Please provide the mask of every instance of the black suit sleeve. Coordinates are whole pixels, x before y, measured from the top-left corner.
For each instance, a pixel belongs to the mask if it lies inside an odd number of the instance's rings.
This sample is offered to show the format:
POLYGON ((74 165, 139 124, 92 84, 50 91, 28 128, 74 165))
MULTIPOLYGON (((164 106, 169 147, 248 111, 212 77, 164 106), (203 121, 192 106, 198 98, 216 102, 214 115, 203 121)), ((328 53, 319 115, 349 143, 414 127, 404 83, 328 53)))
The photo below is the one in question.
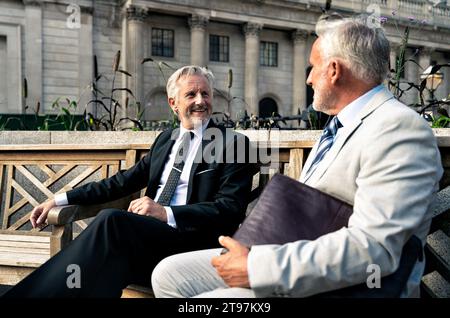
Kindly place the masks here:
POLYGON ((151 163, 151 158, 153 150, 157 145, 162 133, 156 139, 148 154, 132 167, 127 170, 122 170, 110 177, 96 182, 92 182, 67 192, 67 196, 69 204, 96 204, 108 202, 132 194, 146 186, 148 182, 151 163))
MULTIPOLYGON (((245 217, 245 215, 252 184, 253 174, 256 173, 256 165, 249 163, 249 141, 247 137, 239 134, 241 138, 245 138, 246 155, 242 163, 231 162, 224 160, 226 162, 220 164, 218 180, 219 184, 218 191, 213 194, 211 200, 179 206, 171 206, 179 231, 195 231, 208 232, 214 236, 221 235, 232 235, 245 217)), ((236 142, 228 144, 225 151, 229 151, 229 147, 235 147, 235 154, 237 154, 236 147, 236 142)), ((202 189, 201 185, 197 185, 201 191, 208 191, 208 189, 202 189)))

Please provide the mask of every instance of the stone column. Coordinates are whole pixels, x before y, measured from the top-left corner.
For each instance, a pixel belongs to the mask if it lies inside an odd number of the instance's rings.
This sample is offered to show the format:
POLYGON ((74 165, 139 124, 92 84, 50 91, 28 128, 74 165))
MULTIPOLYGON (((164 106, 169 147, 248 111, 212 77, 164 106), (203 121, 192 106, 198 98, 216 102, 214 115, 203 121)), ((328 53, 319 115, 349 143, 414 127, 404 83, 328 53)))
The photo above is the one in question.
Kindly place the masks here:
POLYGON ((390 70, 394 70, 395 72, 396 64, 397 54, 399 53, 400 45, 399 43, 390 43, 390 49, 391 47, 390 54, 390 70))
MULTIPOLYGON (((409 82, 418 84, 420 80, 419 77, 419 71, 418 67, 414 62, 410 61, 406 61, 405 66, 405 79, 409 82)), ((412 104, 419 101, 418 96, 418 92, 415 88, 411 88, 406 94, 404 101, 408 104, 412 104)), ((416 60, 416 56, 414 54, 416 50, 415 48, 407 48, 405 55, 405 59, 411 59, 416 60)))
POLYGON ((248 110, 251 114, 258 115, 258 80, 259 58, 259 37, 262 26, 261 24, 250 23, 246 23, 243 28, 245 36, 245 91, 244 95, 248 110))
POLYGON ((431 63, 431 56, 434 50, 434 48, 426 47, 424 47, 420 49, 419 54, 419 64, 421 68, 419 71, 421 75, 430 65, 431 63))
MULTIPOLYGON (((439 70, 443 73, 444 79, 439 88, 438 89, 440 92, 440 96, 438 97, 442 98, 449 95, 450 93, 450 68, 448 67, 444 67, 439 70)), ((450 114, 450 105, 444 105, 443 107, 446 109, 449 114, 450 114)), ((441 64, 449 61, 442 60, 438 63, 441 64)), ((442 57, 444 60, 445 56, 443 52, 442 57)))
MULTIPOLYGON (((308 35, 308 31, 298 29, 292 32, 293 48, 293 92, 292 115, 297 115, 298 109, 300 109, 300 113, 306 109, 306 63, 307 55, 306 48, 308 35)), ((297 126, 297 121, 293 121, 295 126, 297 126)))
POLYGON ((40 102, 42 108, 43 95, 42 97, 43 92, 42 85, 43 81, 42 74, 42 63, 43 59, 42 48, 42 10, 40 1, 24 1, 25 7, 25 76, 27 80, 28 96, 25 102, 31 108, 26 112, 31 113, 36 109, 38 101, 40 102))
POLYGON ((206 66, 206 38, 205 40, 206 29, 208 22, 208 18, 203 16, 193 15, 188 19, 188 23, 190 27, 191 33, 191 64, 195 65, 206 66))
MULTIPOLYGON (((418 61, 420 66, 419 71, 419 76, 430 66, 431 62, 431 56, 434 49, 429 47, 422 47, 419 52, 419 61, 418 61)), ((427 89, 425 89, 423 94, 426 104, 431 97, 427 89)))
MULTIPOLYGON (((88 101, 92 99, 92 96, 86 88, 89 84, 93 82, 93 14, 92 8, 81 8, 81 22, 79 32, 79 82, 80 102, 78 110, 81 113, 83 109, 82 105, 85 105, 88 101)), ((93 103, 91 107, 95 107, 93 103)))
POLYGON ((141 7, 131 6, 127 10, 127 19, 128 43, 126 55, 126 70, 131 73, 132 77, 128 77, 128 88, 130 88, 136 98, 136 100, 142 103, 144 99, 143 85, 144 83, 144 69, 141 63, 144 57, 144 22, 147 16, 147 11, 141 7))

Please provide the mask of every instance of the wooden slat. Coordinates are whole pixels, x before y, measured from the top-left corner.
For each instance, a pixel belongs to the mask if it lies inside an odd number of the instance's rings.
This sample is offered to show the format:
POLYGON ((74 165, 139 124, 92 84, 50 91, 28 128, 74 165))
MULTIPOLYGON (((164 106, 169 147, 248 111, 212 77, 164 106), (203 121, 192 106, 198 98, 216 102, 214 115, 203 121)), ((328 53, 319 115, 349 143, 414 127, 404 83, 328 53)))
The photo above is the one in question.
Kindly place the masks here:
POLYGON ((101 170, 101 178, 104 179, 108 177, 108 165, 102 165, 101 170))
POLYGON ((14 213, 21 208, 26 204, 28 203, 27 199, 26 198, 22 198, 11 207, 10 206, 9 211, 10 215, 14 213))
MULTIPOLYGON (((30 232, 26 230, 19 230, 15 231, 5 230, 0 230, 0 234, 11 234, 25 236, 29 236, 30 234, 30 232)), ((43 236, 48 237, 52 234, 48 232, 38 232, 40 233, 35 233, 31 236, 43 236)))
POLYGON ((39 179, 38 179, 29 171, 24 166, 20 165, 16 165, 16 169, 20 171, 24 176, 28 178, 28 180, 32 182, 37 188, 49 198, 53 197, 54 196, 53 192, 52 192, 45 187, 39 179))
POLYGON ((31 248, 44 249, 49 249, 49 243, 33 242, 14 241, 6 240, 5 240, 0 241, 0 247, 9 247, 26 248, 33 247, 31 248))
POLYGON ((21 231, 15 231, 10 234, 5 234, 4 232, 0 234, 0 241, 7 241, 24 242, 45 243, 50 243, 50 235, 30 235, 28 231, 24 234, 20 235, 21 231))
POLYGON ((46 180, 43 184, 44 184, 44 186, 48 187, 50 186, 57 181, 62 177, 71 171, 76 165, 74 164, 67 164, 67 162, 63 168, 62 168, 50 178, 46 180))
POLYGON ((50 255, 50 249, 49 247, 45 248, 36 248, 32 247, 28 248, 22 247, 2 246, 0 244, 0 253, 1 253, 5 254, 10 253, 13 258, 15 253, 16 254, 35 254, 46 255, 50 255))
POLYGON ((96 165, 98 166, 89 167, 79 175, 68 183, 67 186, 69 186, 73 188, 80 183, 85 179, 95 172, 99 169, 100 169, 101 165, 96 165))
POLYGON ((137 153, 136 150, 127 150, 126 153, 125 165, 125 169, 127 169, 133 166, 136 162, 137 157, 137 153))
POLYGON ((303 149, 291 149, 290 152, 288 169, 289 169, 286 175, 297 180, 299 179, 303 165, 303 149))
POLYGON ((111 176, 115 174, 119 171, 119 166, 120 162, 119 164, 109 165, 109 166, 111 170, 110 173, 112 174, 110 174, 111 176))
POLYGON ((16 284, 30 274, 35 268, 27 267, 5 266, 1 266, 0 264, 0 284, 5 285, 14 285, 16 284))
POLYGON ((56 153, 34 153, 30 152, 16 153, 4 153, 0 152, 0 161, 10 164, 16 164, 14 163, 24 164, 32 162, 36 163, 41 162, 52 164, 72 162, 74 161, 79 162, 105 161, 108 160, 113 161, 125 159, 125 153, 116 153, 84 152, 56 153), (23 161, 24 157, 26 157, 26 161, 23 161))
POLYGON ((8 219, 10 214, 9 212, 9 208, 12 201, 12 193, 13 173, 13 166, 9 165, 7 169, 8 170, 7 174, 5 203, 4 204, 4 209, 3 218, 2 229, 6 229, 8 226, 8 219))
POLYGON ((13 188, 19 192, 20 194, 28 200, 28 202, 34 206, 38 206, 39 204, 39 202, 38 202, 19 184, 14 180, 12 180, 12 184, 13 188))
POLYGON ((75 222, 80 228, 84 230, 85 229, 86 229, 88 225, 86 221, 82 220, 77 221, 75 222))
POLYGON ((6 152, 21 151, 42 151, 46 152, 53 151, 62 151, 66 150, 71 151, 77 150, 81 151, 104 150, 114 150, 143 149, 150 149, 151 143, 140 144, 139 142, 135 144, 20 144, 4 145, 0 145, 0 151, 6 152))
MULTIPOLYGON (((1 208, 1 204, 3 201, 3 190, 4 192, 3 183, 3 175, 4 165, 2 164, 0 164, 0 206, 1 208)), ((5 211, 6 209, 6 203, 5 205, 5 211)))
MULTIPOLYGON (((121 157, 113 160, 102 160, 101 158, 96 160, 89 160, 85 158, 81 160, 70 160, 69 158, 65 159, 51 160, 45 161, 52 165, 84 165, 88 166, 102 164, 106 164, 110 165, 117 164, 121 160, 125 158, 121 157)), ((39 161, 33 160, 3 160, 2 161, 0 157, 0 162, 6 165, 21 165, 25 166, 30 165, 37 165, 39 161)), ((27 153, 23 155, 28 155, 27 153)))
POLYGON ((71 223, 60 226, 57 225, 53 226, 52 233, 50 240, 50 255, 52 256, 56 255, 56 254, 70 243, 73 239, 73 227, 71 223))
POLYGON ((0 264, 3 265, 11 266, 32 267, 37 267, 41 265, 47 261, 50 257, 50 255, 28 254, 15 254, 13 259, 10 254, 4 254, 0 252, 0 264))
POLYGON ((44 172, 46 173, 48 177, 52 178, 55 174, 56 173, 45 164, 38 164, 37 166, 44 172))
MULTIPOLYGON (((29 212, 28 212, 19 219, 13 224, 12 224, 7 228, 10 230, 17 230, 22 226, 29 221, 31 211, 29 212)), ((40 231, 40 229, 38 228, 34 229, 31 231, 40 231)))

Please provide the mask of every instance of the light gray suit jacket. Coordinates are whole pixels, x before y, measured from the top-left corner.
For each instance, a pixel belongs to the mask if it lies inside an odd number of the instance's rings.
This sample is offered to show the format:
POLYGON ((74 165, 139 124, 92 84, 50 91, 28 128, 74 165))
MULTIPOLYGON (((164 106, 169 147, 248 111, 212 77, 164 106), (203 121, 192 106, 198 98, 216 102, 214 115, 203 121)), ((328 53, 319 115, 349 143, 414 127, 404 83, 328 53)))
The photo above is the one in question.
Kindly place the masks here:
MULTIPOLYGON (((443 172, 435 137, 425 120, 402 103, 398 102, 388 90, 383 89, 372 98, 359 114, 359 120, 351 127, 347 127, 311 176, 305 183, 341 199, 354 206, 348 227, 321 237, 313 241, 302 240, 282 245, 269 245, 253 246, 249 255, 248 264, 250 284, 257 297, 283 296, 302 297, 366 282, 372 271, 366 272, 370 264, 378 264, 383 277, 397 270, 403 245, 414 234, 424 242, 431 223, 430 204, 443 172)), ((418 296, 420 280, 424 267, 424 262, 417 262, 402 295, 407 296, 418 296)), ((301 180, 303 180, 317 148, 317 143, 303 169, 301 180)))

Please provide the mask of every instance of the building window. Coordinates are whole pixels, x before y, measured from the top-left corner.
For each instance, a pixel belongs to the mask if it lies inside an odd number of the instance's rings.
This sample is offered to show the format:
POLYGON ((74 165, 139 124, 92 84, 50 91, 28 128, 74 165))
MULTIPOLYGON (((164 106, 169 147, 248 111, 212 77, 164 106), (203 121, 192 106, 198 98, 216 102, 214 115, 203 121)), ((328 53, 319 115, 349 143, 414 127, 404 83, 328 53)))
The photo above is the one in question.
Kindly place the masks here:
POLYGON ((227 36, 210 35, 209 47, 210 57, 210 61, 225 62, 229 62, 229 37, 227 36))
POLYGON ((260 65, 262 66, 266 66, 277 67, 278 63, 278 44, 274 42, 266 42, 262 41, 260 44, 260 65))
POLYGON ((174 32, 173 30, 153 28, 152 31, 152 55, 155 56, 174 57, 174 32))

